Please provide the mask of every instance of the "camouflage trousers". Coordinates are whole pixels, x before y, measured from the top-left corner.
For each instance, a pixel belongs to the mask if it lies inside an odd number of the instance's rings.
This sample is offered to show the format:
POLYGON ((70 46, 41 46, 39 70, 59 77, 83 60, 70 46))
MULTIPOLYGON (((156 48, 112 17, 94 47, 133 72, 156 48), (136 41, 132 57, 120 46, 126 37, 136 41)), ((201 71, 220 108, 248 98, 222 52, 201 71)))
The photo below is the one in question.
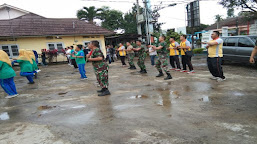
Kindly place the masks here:
POLYGON ((169 73, 168 64, 168 60, 169 56, 166 54, 159 54, 158 56, 158 60, 156 62, 156 67, 159 72, 163 71, 162 70, 162 69, 167 73, 169 73))
POLYGON ((96 78, 98 82, 102 89, 103 88, 108 88, 109 83, 108 80, 108 65, 106 68, 102 69, 95 69, 97 68, 94 69, 95 71, 96 78))
POLYGON ((145 70, 146 68, 145 64, 144 61, 145 63, 146 53, 145 53, 141 55, 139 55, 138 62, 137 63, 141 70, 145 70))
POLYGON ((133 53, 128 53, 128 62, 130 66, 130 67, 134 67, 135 66, 133 61, 135 56, 135 54, 133 53))

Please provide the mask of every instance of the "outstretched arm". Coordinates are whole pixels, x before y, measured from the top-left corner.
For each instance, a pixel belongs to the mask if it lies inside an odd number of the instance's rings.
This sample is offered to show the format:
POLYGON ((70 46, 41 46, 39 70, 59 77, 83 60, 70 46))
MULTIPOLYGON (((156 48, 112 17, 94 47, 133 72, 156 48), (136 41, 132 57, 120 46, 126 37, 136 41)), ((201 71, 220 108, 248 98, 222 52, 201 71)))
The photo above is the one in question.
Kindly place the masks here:
POLYGON ((254 57, 257 53, 257 47, 256 45, 251 54, 251 56, 249 61, 251 62, 249 63, 255 63, 254 57))

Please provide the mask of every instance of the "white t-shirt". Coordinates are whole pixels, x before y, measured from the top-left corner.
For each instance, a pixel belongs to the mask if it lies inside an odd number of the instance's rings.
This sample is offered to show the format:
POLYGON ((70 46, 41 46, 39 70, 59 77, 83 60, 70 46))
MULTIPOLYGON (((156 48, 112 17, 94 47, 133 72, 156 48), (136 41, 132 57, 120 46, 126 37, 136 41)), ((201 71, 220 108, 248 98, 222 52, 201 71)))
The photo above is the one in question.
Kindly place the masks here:
POLYGON ((71 55, 67 55, 69 54, 71 54, 71 50, 69 48, 66 52, 68 59, 71 55))
POLYGON ((152 48, 151 46, 149 49, 149 54, 150 56, 155 55, 157 55, 156 49, 154 52, 152 48), (153 52, 151 52, 152 50, 153 52))

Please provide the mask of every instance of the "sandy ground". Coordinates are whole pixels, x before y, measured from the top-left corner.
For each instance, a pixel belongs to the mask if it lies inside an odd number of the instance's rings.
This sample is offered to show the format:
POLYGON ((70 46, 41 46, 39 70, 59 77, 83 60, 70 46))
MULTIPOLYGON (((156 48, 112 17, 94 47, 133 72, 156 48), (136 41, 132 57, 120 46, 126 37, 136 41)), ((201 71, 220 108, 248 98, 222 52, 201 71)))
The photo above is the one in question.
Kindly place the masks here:
MULTIPOLYGON (((137 71, 133 71, 121 67, 120 61, 110 65, 109 75, 111 96, 103 97, 98 97, 96 91, 99 89, 94 82, 96 82, 91 63, 87 64, 86 68, 89 79, 83 82, 79 78, 79 74, 66 64, 53 65, 46 67, 40 67, 42 71, 39 74, 39 78, 35 80, 36 84, 28 86, 26 78, 18 76, 14 78, 20 96, 16 98, 8 100, 4 98, 7 95, 0 88, 0 144, 83 144, 94 143, 98 144, 113 143, 145 144, 152 143, 159 143, 163 144, 174 143, 184 144, 191 143, 199 144, 204 143, 217 143, 221 144, 236 143, 244 144, 257 143, 257 69, 249 66, 234 64, 228 64, 224 65, 224 70, 227 81, 220 83, 209 79, 210 75, 207 68, 205 57, 199 56, 193 58, 193 64, 197 73, 190 75, 184 73, 176 72, 172 72, 173 80, 165 81, 161 78, 156 78, 157 72, 155 68, 151 66, 148 58, 146 62, 148 73, 141 76, 137 71)), ((18 74, 18 68, 15 68, 18 74)))

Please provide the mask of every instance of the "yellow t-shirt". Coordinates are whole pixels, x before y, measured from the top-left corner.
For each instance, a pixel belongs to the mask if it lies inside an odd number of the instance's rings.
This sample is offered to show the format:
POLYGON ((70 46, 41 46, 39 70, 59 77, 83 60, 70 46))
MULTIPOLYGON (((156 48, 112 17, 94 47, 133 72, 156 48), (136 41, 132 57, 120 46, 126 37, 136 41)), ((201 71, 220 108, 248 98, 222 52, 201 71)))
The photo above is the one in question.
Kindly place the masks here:
POLYGON ((187 51, 191 51, 191 46, 190 42, 186 40, 185 41, 180 43, 180 46, 183 47, 189 46, 190 48, 188 49, 181 49, 181 55, 185 55, 186 50, 187 51))
POLYGON ((220 38, 217 39, 209 41, 212 42, 217 42, 218 44, 219 45, 214 45, 209 47, 208 50, 208 57, 223 57, 223 49, 222 51, 223 45, 223 40, 220 38))
POLYGON ((125 48, 126 47, 123 46, 119 47, 120 48, 118 49, 123 51, 119 51, 119 55, 122 56, 126 56, 126 53, 125 48))
POLYGON ((180 55, 179 54, 179 53, 178 49, 173 49, 178 45, 180 45, 176 42, 174 42, 170 44, 170 48, 174 48, 172 49, 170 49, 170 56, 180 55))

